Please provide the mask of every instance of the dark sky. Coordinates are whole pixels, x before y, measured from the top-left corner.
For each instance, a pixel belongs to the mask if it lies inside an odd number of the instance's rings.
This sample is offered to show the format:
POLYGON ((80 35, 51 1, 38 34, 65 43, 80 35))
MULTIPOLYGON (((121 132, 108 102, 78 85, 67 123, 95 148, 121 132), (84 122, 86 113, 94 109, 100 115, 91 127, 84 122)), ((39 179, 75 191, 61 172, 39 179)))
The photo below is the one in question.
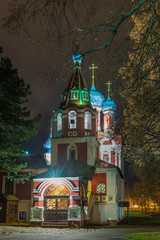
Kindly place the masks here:
MULTIPOLYGON (((39 47, 37 52, 34 45, 24 43, 23 38, 16 36, 10 35, 4 30, 0 29, 0 44, 3 48, 4 55, 10 58, 14 67, 18 69, 19 76, 23 78, 25 82, 30 84, 31 88, 32 94, 29 98, 28 108, 30 109, 32 117, 40 113, 42 118, 38 128, 38 132, 37 136, 30 140, 25 149, 29 151, 32 154, 40 154, 44 152, 43 143, 49 138, 50 119, 53 115, 51 110, 55 110, 59 107, 60 101, 60 96, 64 89, 67 85, 71 75, 74 66, 72 62, 68 64, 68 59, 71 59, 71 53, 69 57, 67 50, 65 55, 65 46, 57 46, 50 55, 49 52, 45 47, 39 47), (65 62, 67 62, 67 67, 65 66, 65 62), (50 74, 47 74, 48 70, 50 74)), ((123 62, 127 54, 125 49, 126 45, 125 41, 127 36, 126 31, 126 25, 122 26, 113 43, 112 47, 105 51, 97 52, 88 56, 83 59, 82 68, 83 73, 89 89, 91 85, 91 74, 89 68, 93 62, 99 68, 96 72, 96 84, 97 90, 101 91, 106 96, 106 86, 103 84, 109 80, 113 82, 114 99, 118 107, 118 113, 121 114, 121 105, 118 94, 118 89, 121 84, 120 81, 116 80, 116 70, 123 62)), ((8 0, 0 0, 0 15, 2 19, 7 13, 7 6, 8 0)), ((113 11, 113 6, 111 6, 111 11, 113 11)))

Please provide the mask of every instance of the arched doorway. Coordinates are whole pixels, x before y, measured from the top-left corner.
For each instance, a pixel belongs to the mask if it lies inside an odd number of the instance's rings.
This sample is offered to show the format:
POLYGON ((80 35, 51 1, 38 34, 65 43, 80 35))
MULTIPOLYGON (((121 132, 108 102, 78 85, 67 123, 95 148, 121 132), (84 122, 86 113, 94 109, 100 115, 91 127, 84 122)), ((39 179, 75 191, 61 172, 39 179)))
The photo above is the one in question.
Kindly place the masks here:
POLYGON ((68 212, 69 198, 69 194, 70 196, 68 189, 63 185, 59 185, 59 186, 52 184, 46 190, 44 194, 44 222, 64 221, 67 221, 68 212))

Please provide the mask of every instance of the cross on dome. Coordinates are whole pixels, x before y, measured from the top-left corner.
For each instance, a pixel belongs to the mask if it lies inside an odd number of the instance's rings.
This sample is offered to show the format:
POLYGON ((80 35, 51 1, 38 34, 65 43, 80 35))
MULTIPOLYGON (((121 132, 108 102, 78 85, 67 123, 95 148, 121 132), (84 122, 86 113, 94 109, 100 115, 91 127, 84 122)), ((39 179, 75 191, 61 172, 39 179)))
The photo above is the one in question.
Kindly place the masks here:
POLYGON ((110 92, 111 90, 110 85, 112 84, 109 80, 108 82, 104 84, 108 85, 108 98, 110 98, 110 92))
POLYGON ((94 62, 91 67, 88 68, 91 70, 92 70, 92 86, 95 86, 94 77, 95 79, 94 73, 94 69, 97 69, 99 67, 95 66, 94 67, 94 62))

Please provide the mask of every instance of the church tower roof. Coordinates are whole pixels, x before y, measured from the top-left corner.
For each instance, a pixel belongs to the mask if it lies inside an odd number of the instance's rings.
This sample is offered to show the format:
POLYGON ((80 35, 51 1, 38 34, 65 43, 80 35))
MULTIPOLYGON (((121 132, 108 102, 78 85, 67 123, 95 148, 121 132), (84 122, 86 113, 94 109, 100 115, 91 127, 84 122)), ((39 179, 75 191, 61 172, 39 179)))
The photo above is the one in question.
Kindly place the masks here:
POLYGON ((68 86, 63 93, 62 96, 61 108, 74 107, 92 107, 90 101, 90 97, 89 92, 87 89, 85 80, 82 73, 81 66, 81 59, 82 59, 81 55, 73 55, 73 59, 75 66, 74 64, 74 69, 68 86))
POLYGON ((90 94, 91 102, 93 107, 101 107, 102 103, 106 100, 105 99, 102 93, 98 92, 95 87, 95 83, 94 78, 95 78, 94 73, 94 69, 98 69, 97 68, 93 63, 91 67, 88 68, 92 70, 92 85, 90 90, 90 94))
POLYGON ((102 107, 102 111, 109 110, 116 111, 117 106, 116 105, 112 99, 111 100, 110 93, 110 85, 113 84, 109 81, 110 82, 106 83, 108 86, 108 97, 106 101, 104 103, 103 101, 102 107))

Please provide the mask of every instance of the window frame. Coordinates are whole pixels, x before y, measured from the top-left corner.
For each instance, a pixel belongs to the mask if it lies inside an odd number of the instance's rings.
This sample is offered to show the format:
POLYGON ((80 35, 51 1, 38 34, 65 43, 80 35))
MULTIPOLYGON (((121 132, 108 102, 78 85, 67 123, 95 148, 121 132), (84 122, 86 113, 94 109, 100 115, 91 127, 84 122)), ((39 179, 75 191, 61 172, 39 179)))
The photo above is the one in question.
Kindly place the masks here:
POLYGON ((71 98, 69 99, 74 100, 78 100, 79 95, 77 94, 79 94, 78 90, 71 90, 71 98), (73 97, 74 94, 78 95, 75 97, 73 97))
POLYGON ((89 95, 88 91, 82 91, 83 100, 88 101, 89 101, 89 95), (86 93, 87 99, 85 96, 86 93))
POLYGON ((62 114, 60 111, 57 115, 57 131, 62 131, 62 114))
POLYGON ((77 160, 77 146, 73 143, 71 144, 67 147, 67 160, 71 160, 71 154, 70 156, 71 152, 72 151, 76 152, 74 154, 74 160, 77 160))
POLYGON ((77 112, 74 110, 70 110, 68 113, 68 129, 76 129, 77 127, 77 112), (74 126, 71 122, 72 120, 75 121, 74 124, 74 126), (72 116, 71 114, 73 113, 76 114, 72 116))
POLYGON ((87 130, 92 130, 92 115, 90 111, 85 111, 84 116, 84 129, 87 130))

